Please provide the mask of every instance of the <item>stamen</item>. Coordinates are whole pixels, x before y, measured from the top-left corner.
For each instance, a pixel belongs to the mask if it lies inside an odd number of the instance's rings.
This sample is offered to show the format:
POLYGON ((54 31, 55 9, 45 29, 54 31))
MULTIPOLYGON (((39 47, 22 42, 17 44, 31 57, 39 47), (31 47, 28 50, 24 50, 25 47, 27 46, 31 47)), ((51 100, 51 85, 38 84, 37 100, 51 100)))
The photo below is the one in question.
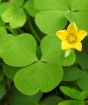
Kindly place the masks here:
POLYGON ((69 34, 66 38, 66 40, 69 42, 67 43, 73 44, 77 42, 77 36, 73 34, 69 34))

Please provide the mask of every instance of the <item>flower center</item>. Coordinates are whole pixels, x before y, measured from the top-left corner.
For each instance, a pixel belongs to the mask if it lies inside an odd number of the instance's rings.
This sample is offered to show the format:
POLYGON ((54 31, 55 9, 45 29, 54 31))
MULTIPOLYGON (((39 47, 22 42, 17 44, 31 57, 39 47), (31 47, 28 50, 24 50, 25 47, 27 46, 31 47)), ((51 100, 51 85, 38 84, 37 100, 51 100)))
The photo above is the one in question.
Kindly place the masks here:
POLYGON ((73 34, 69 34, 66 38, 67 42, 71 44, 73 44, 77 42, 77 36, 73 34))

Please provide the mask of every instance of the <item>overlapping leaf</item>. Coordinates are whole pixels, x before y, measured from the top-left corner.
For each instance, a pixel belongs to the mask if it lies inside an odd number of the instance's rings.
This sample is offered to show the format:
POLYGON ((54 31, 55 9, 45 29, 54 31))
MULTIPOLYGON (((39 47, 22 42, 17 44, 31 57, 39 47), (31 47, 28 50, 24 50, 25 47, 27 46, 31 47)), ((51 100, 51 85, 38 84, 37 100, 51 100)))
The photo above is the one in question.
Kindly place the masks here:
POLYGON ((66 86, 61 86, 60 88, 62 92, 68 96, 72 97, 73 99, 82 100, 81 93, 81 92, 76 89, 70 88, 66 86))
POLYGON ((68 101, 63 101, 57 105, 84 105, 84 102, 73 100, 66 100, 68 101))
POLYGON ((23 34, 16 36, 8 35, 8 34, 4 36, 3 34, 1 38, 0 37, 0 41, 1 47, 0 45, 1 49, 1 56, 6 64, 13 66, 20 67, 28 65, 36 61, 37 61, 36 52, 36 42, 34 38, 29 34, 23 34))
POLYGON ((38 11, 39 10, 35 9, 34 4, 34 0, 29 0, 25 3, 24 7, 28 13, 29 15, 34 16, 35 16, 38 11))
POLYGON ((88 72, 85 71, 84 74, 84 76, 77 81, 78 84, 81 89, 86 90, 88 91, 88 72))
POLYGON ((73 51, 66 59, 64 55, 65 53, 61 48, 61 43, 59 39, 55 36, 46 36, 42 41, 41 46, 42 56, 41 60, 47 62, 56 63, 62 66, 67 66, 72 65, 75 61, 75 54, 73 51))
POLYGON ((61 98, 57 96, 52 95, 46 98, 40 102, 40 105, 57 105, 59 101, 60 103, 61 99, 61 98))
POLYGON ((26 15, 23 9, 19 7, 16 7, 12 6, 6 10, 1 16, 2 20, 6 23, 10 23, 10 27, 13 28, 17 28, 21 27, 25 24, 26 20, 26 15))
POLYGON ((40 89, 42 92, 47 92, 52 90, 53 89, 61 82, 63 75, 63 71, 62 67, 58 66, 60 65, 54 64, 39 62, 38 62, 30 66, 24 68, 17 72, 17 73, 14 80, 15 84, 15 85, 17 88, 19 90, 23 93, 28 95, 32 95, 36 94, 40 89))
POLYGON ((80 28, 84 29, 88 31, 88 26, 85 24, 88 24, 88 14, 87 16, 88 9, 87 7, 88 1, 86 0, 84 2, 81 0, 73 0, 75 1, 67 0, 47 0, 49 1, 45 0, 43 1, 39 0, 35 0, 34 2, 34 6, 35 6, 37 10, 42 11, 38 13, 35 17, 35 20, 37 21, 35 21, 40 30, 46 34, 50 34, 51 33, 55 34, 55 32, 58 28, 58 30, 64 29, 67 24, 69 20, 70 17, 70 21, 75 21, 79 27, 80 28), (68 18, 67 16, 68 14, 68 18), (55 12, 57 13, 54 13, 55 12))
POLYGON ((64 72, 63 81, 73 81, 78 80, 83 77, 84 72, 79 69, 78 67, 75 67, 71 66, 73 67, 68 67, 64 68, 64 72))
POLYGON ((24 0, 20 0, 18 3, 18 0, 12 0, 9 2, 13 5, 17 6, 22 7, 24 3, 24 0))
POLYGON ((19 69, 22 69, 18 67, 14 67, 4 64, 3 65, 3 71, 6 76, 10 79, 13 80, 16 73, 19 69))
POLYGON ((9 105, 19 105, 19 104, 23 105, 27 104, 25 105, 34 105, 38 104, 43 94, 41 93, 39 93, 33 96, 28 96, 21 93, 17 90, 16 89, 16 88, 12 86, 12 88, 9 95, 8 100, 9 105))

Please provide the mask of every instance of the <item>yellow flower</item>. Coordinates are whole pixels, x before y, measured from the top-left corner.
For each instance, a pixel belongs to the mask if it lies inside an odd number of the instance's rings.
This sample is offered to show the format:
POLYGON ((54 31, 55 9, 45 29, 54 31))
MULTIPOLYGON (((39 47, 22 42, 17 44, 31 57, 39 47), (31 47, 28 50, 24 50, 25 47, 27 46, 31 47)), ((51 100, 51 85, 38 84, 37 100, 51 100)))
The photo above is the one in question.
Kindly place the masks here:
POLYGON ((71 22, 68 27, 67 30, 65 30, 57 31, 56 34, 60 40, 62 40, 61 46, 63 50, 73 49, 77 49, 79 51, 83 50, 82 49, 82 45, 81 41, 84 39, 87 34, 87 32, 83 30, 78 30, 78 29, 75 23, 73 22, 71 22))

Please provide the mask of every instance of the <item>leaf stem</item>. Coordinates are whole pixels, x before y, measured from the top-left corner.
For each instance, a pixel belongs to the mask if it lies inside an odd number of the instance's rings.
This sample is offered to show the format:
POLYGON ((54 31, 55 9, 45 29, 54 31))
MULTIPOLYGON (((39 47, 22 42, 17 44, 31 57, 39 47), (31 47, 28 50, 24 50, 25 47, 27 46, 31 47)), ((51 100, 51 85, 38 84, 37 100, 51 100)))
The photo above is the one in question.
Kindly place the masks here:
POLYGON ((40 44, 41 39, 38 37, 38 36, 32 25, 30 18, 29 16, 28 23, 32 33, 35 37, 40 44))
POLYGON ((23 30, 19 28, 19 29, 16 30, 21 34, 25 32, 23 30))
POLYGON ((6 29, 10 31, 13 35, 17 35, 17 32, 8 26, 6 26, 6 29))

